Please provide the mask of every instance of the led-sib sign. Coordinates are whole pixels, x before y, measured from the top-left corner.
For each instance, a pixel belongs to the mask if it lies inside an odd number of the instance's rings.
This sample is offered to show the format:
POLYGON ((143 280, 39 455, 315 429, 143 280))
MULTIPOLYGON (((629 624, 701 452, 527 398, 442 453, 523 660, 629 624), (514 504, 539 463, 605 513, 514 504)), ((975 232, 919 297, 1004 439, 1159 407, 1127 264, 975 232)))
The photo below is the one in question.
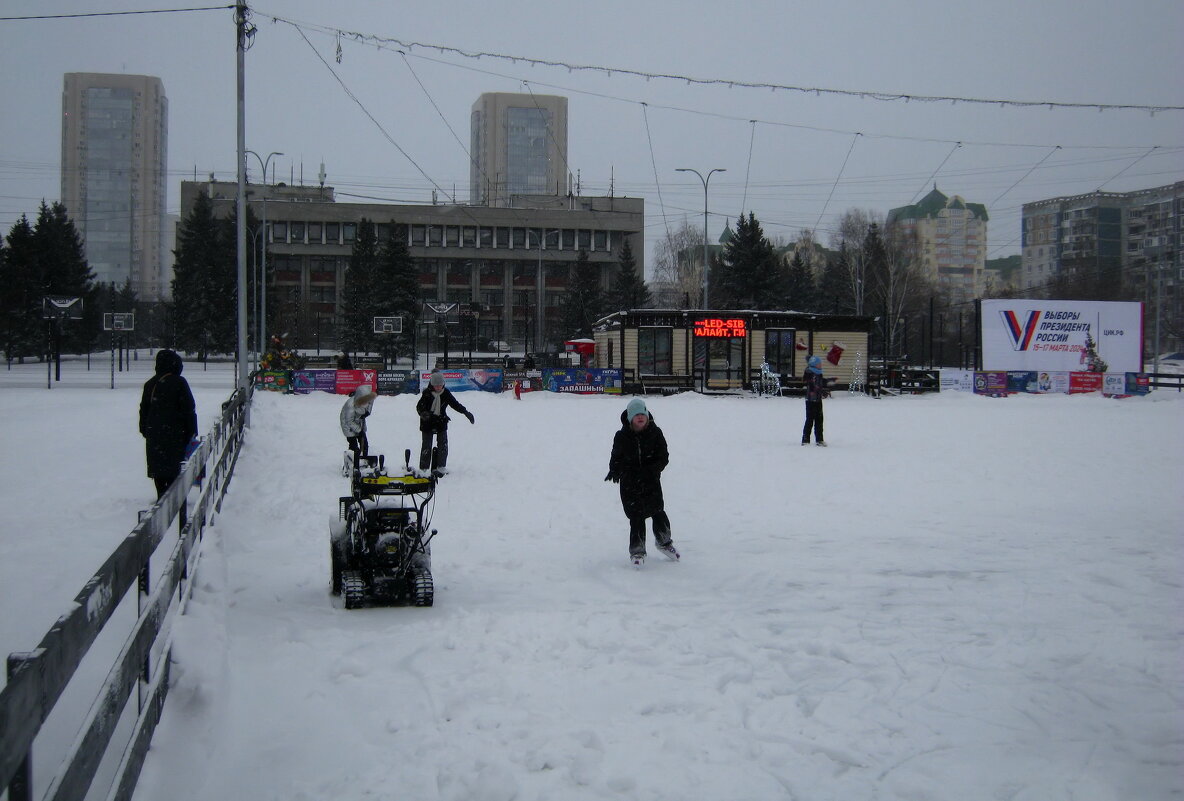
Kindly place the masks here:
POLYGON ((699 320, 694 323, 694 336, 699 337, 721 338, 744 337, 747 333, 747 325, 745 320, 740 318, 726 319, 715 318, 699 320))

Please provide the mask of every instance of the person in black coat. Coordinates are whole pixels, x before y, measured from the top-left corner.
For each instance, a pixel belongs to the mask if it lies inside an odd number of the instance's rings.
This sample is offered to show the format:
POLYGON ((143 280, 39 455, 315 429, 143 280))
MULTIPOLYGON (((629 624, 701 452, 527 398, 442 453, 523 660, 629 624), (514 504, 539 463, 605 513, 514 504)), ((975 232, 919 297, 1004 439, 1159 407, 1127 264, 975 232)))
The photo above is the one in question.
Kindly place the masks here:
POLYGON ((179 475, 188 444, 197 436, 197 421, 194 400, 188 383, 181 375, 183 368, 181 357, 172 350, 166 349, 157 352, 155 374, 144 384, 139 411, 139 430, 146 440, 147 475, 154 480, 159 499, 179 475))
POLYGON ((642 399, 634 397, 621 415, 622 425, 614 437, 608 472, 604 480, 619 483, 622 506, 630 525, 629 553, 635 565, 640 565, 646 556, 645 531, 645 518, 652 518, 653 531, 658 550, 673 561, 681 558, 672 541, 670 520, 664 510, 664 501, 661 483, 661 473, 669 463, 668 447, 662 430, 657 426, 642 399))
POLYGON ((443 375, 438 371, 433 371, 430 376, 428 386, 421 394, 415 409, 420 416, 421 448, 419 462, 419 471, 426 472, 431 466, 432 445, 434 437, 437 457, 434 473, 437 478, 447 472, 446 466, 448 455, 448 423, 447 408, 451 407, 466 417, 471 424, 475 423, 474 415, 464 407, 446 387, 443 375))
POLYGON ((808 360, 808 365, 804 374, 806 415, 801 444, 808 445, 812 428, 817 446, 826 447, 823 430, 824 417, 823 412, 823 400, 831 394, 827 388, 827 381, 822 372, 820 356, 811 356, 808 360))

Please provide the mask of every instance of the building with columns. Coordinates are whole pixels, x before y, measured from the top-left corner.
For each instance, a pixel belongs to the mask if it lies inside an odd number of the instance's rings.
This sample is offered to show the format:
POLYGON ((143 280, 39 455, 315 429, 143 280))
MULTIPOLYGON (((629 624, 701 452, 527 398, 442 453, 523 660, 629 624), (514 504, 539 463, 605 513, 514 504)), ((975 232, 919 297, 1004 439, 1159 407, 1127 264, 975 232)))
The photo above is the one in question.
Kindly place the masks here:
MULTIPOLYGON (((512 196, 503 207, 336 202, 333 188, 251 184, 247 187, 249 207, 257 219, 267 218, 267 255, 270 277, 267 289, 268 331, 288 331, 288 345, 303 348, 336 346, 345 276, 360 220, 375 222, 380 241, 392 236, 402 236, 419 270, 421 296, 426 301, 459 303, 475 313, 475 339, 479 344, 493 340, 509 342, 515 351, 541 351, 559 346, 571 333, 563 331, 558 318, 572 270, 582 249, 606 292, 613 284, 623 243, 629 239, 639 273, 644 270, 644 202, 641 198, 512 196)), ((199 192, 211 197, 216 217, 232 215, 238 186, 231 182, 183 182, 181 191, 182 221, 187 217, 199 192)))

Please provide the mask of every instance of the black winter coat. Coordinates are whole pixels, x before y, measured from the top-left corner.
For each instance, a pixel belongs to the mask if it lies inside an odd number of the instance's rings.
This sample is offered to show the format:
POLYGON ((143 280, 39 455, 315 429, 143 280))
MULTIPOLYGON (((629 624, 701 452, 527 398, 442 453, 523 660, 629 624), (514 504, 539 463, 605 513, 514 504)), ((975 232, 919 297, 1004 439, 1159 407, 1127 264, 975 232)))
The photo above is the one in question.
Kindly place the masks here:
POLYGON ((183 368, 181 359, 174 351, 162 350, 157 355, 156 374, 144 384, 139 411, 139 430, 146 440, 147 476, 166 478, 176 476, 188 445, 197 434, 197 423, 194 400, 187 381, 180 376, 183 368))
POLYGON ((632 519, 650 517, 665 510, 660 475, 669 462, 668 447, 663 433, 651 415, 649 424, 639 433, 633 431, 626 413, 621 413, 622 428, 615 433, 608 471, 619 477, 621 502, 626 516, 632 519))
POLYGON ((429 386, 421 394, 416 406, 416 410, 420 417, 420 423, 419 428, 421 432, 433 431, 438 432, 446 429, 450 419, 446 413, 449 406, 464 415, 468 416, 468 410, 458 401, 450 390, 445 387, 441 392, 440 414, 436 415, 430 414, 434 399, 432 390, 429 386))

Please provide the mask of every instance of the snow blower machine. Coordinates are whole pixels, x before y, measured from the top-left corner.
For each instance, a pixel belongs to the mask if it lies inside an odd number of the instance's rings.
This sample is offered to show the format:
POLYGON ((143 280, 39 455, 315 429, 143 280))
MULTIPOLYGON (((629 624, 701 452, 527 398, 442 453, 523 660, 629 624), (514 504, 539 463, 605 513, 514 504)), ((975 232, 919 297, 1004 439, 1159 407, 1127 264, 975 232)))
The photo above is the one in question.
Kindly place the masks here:
POLYGON ((434 588, 430 565, 430 542, 437 532, 426 530, 429 521, 426 511, 435 494, 436 482, 432 476, 421 477, 410 469, 410 450, 405 452, 405 466, 399 475, 389 475, 383 456, 355 456, 351 474, 351 495, 339 498, 338 516, 330 521, 331 590, 333 594, 343 596, 345 609, 352 609, 375 604, 400 604, 428 607, 433 605, 434 588))

